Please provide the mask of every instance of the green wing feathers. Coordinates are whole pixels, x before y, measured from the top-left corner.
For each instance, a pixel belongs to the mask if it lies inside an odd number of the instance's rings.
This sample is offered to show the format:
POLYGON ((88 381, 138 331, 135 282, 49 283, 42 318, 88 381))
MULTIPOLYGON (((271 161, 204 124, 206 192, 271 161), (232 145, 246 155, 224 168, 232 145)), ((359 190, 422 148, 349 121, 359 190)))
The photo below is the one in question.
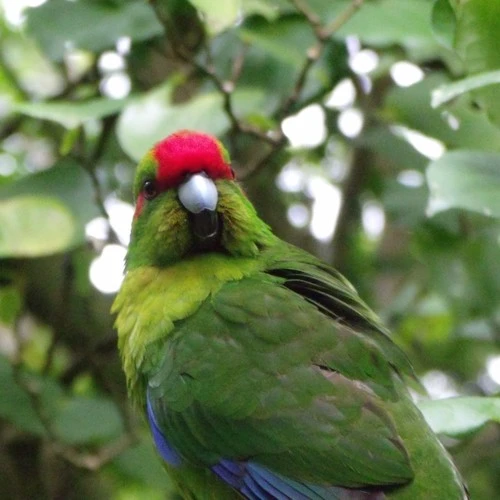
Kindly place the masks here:
POLYGON ((382 401, 370 386, 345 375, 334 366, 334 360, 346 355, 345 338, 352 336, 353 352, 357 351, 356 343, 363 343, 363 338, 343 328, 342 336, 335 335, 334 324, 313 306, 265 275, 227 284, 202 305, 195 315, 179 323, 175 336, 164 350, 164 356, 156 371, 150 374, 150 394, 164 417, 161 426, 171 430, 172 443, 176 448, 190 451, 189 460, 214 464, 221 458, 253 457, 258 462, 286 475, 316 483, 355 486, 406 482, 412 477, 408 456, 382 401), (329 366, 314 364, 315 357, 332 360, 329 366))
POLYGON ((392 342, 374 316, 344 279, 311 257, 295 249, 287 262, 285 249, 269 256, 259 265, 244 265, 241 272, 220 273, 216 268, 224 262, 211 261, 211 277, 204 285, 197 274, 196 304, 185 318, 171 321, 167 335, 150 337, 145 345, 134 380, 142 380, 162 432, 191 468, 205 470, 223 459, 252 461, 297 481, 327 486, 389 488, 386 495, 404 498, 426 498, 429 477, 445 487, 446 498, 463 498, 463 489, 449 458, 411 401, 403 380, 415 377, 405 355, 392 342))

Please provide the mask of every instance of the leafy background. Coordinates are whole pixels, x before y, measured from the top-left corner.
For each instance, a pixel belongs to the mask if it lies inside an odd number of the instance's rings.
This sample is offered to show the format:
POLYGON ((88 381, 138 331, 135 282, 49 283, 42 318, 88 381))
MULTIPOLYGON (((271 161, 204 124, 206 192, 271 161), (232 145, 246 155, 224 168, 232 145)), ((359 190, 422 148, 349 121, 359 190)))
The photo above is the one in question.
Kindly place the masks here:
POLYGON ((0 35, 0 476, 0 498, 40 498, 171 498, 170 488, 141 420, 127 404, 109 307, 120 281, 132 210, 131 183, 135 161, 156 141, 178 128, 195 128, 219 135, 231 151, 236 172, 258 210, 280 236, 320 256, 347 275, 393 331, 395 341, 407 351, 433 399, 420 403, 423 411, 450 450, 469 485, 473 499, 492 499, 500 489, 500 230, 500 2, 488 0, 288 0, 168 0, 22 0, 3 0, 0 35))

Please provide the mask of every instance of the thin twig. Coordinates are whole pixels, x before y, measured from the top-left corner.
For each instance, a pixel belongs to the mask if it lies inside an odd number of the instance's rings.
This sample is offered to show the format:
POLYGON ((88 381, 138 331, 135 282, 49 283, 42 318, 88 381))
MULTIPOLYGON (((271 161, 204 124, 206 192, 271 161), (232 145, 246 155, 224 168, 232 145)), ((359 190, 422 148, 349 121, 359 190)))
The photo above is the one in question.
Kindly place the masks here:
POLYGON ((283 103, 279 109, 277 115, 280 119, 284 118, 298 101, 306 82, 306 80, 313 65, 319 58, 322 53, 324 46, 322 42, 315 45, 308 50, 306 59, 297 77, 297 80, 291 93, 283 103))
POLYGON ((51 443, 53 450, 59 455, 74 466, 92 471, 98 470, 138 442, 138 438, 129 434, 122 434, 118 439, 107 445, 100 448, 97 452, 93 453, 83 452, 73 447, 65 445, 57 441, 51 443))
MULTIPOLYGON (((228 80, 224 80, 219 77, 213 68, 208 67, 194 60, 192 62, 193 66, 213 82, 223 98, 223 108, 231 123, 231 125, 235 130, 252 136, 272 145, 277 145, 277 141, 274 137, 259 129, 241 121, 236 114, 234 107, 232 95, 235 88, 235 83, 232 79, 228 80)), ((243 65, 243 61, 239 64, 243 65)))
POLYGON ((71 253, 66 253, 63 257, 63 273, 60 297, 61 303, 60 309, 61 313, 61 328, 54 329, 50 344, 45 357, 44 365, 41 372, 44 376, 48 375, 52 366, 53 361, 57 346, 63 331, 67 331, 69 326, 70 302, 73 292, 74 276, 75 272, 71 253))
POLYGON ((248 43, 244 43, 241 49, 233 61, 231 72, 231 76, 230 80, 235 86, 239 79, 242 72, 247 51, 248 51, 249 47, 248 43))
POLYGON ((320 17, 308 7, 310 6, 302 0, 290 0, 290 2, 295 8, 298 12, 302 14, 311 26, 315 33, 317 38, 320 38, 320 33, 322 32, 323 28, 320 17))
POLYGON ((337 16, 333 19, 331 23, 324 28, 324 36, 330 37, 335 33, 363 6, 364 0, 352 0, 350 4, 337 16))
MULTIPOLYGON (((117 119, 117 115, 111 115, 103 119, 103 127, 94 148, 91 153, 87 154, 85 150, 85 146, 86 140, 84 130, 81 126, 79 131, 78 142, 78 150, 76 154, 76 159, 83 169, 86 171, 90 178, 94 194, 94 200, 99 211, 104 218, 109 221, 109 215, 105 206, 105 198, 97 174, 97 164, 104 153, 108 142, 113 133, 115 123, 117 119)), ((119 242, 119 237, 111 225, 109 225, 110 230, 108 238, 108 242, 113 243, 119 242)))
POLYGON ((105 149, 105 146, 113 130, 113 127, 116 117, 109 117, 103 120, 103 127, 93 151, 88 155, 85 154, 84 149, 85 138, 83 129, 80 129, 80 138, 81 143, 80 147, 81 151, 80 163, 89 175, 94 191, 94 198, 97 206, 103 217, 109 220, 109 217, 104 202, 104 198, 98 177, 97 176, 96 166, 105 149))
MULTIPOLYGON (((294 7, 304 18, 310 25, 316 38, 316 43, 307 50, 304 62, 298 73, 294 86, 289 96, 285 98, 281 105, 275 113, 274 116, 279 122, 284 118, 293 110, 294 106, 298 103, 310 72, 315 63, 320 59, 328 42, 333 34, 348 21, 361 6, 364 0, 354 0, 327 26, 322 25, 321 20, 317 14, 313 12, 303 0, 289 0, 294 7)), ((285 146, 286 141, 280 128, 278 135, 277 133, 274 138, 276 147, 266 155, 252 167, 247 170, 243 176, 244 179, 254 175, 266 164, 276 151, 285 146)))
POLYGON ((342 27, 356 12, 363 5, 364 0, 353 0, 329 25, 323 26, 320 19, 309 7, 303 0, 290 0, 290 2, 311 26, 317 40, 315 44, 307 50, 306 58, 300 70, 291 94, 286 98, 278 111, 277 116, 281 118, 285 117, 292 109, 299 99, 306 82, 308 76, 313 66, 319 59, 332 35, 342 27))
POLYGON ((238 179, 241 181, 244 181, 260 172, 260 170, 266 166, 274 155, 279 153, 286 144, 286 139, 283 134, 280 139, 280 140, 274 148, 272 148, 252 165, 245 170, 242 174, 238 175, 238 179))
POLYGON ((299 13, 301 13, 312 27, 316 37, 320 41, 325 41, 331 37, 335 33, 354 15, 364 2, 364 0, 352 0, 341 13, 336 16, 328 25, 323 25, 320 18, 315 12, 311 11, 308 5, 302 0, 289 0, 299 13))

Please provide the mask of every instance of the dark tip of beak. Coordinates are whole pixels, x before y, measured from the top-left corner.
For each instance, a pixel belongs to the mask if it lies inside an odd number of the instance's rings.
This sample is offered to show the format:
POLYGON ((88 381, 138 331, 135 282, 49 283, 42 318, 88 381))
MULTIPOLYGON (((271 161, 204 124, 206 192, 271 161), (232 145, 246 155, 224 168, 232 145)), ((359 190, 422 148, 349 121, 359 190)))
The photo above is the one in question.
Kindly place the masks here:
POLYGON ((204 209, 198 213, 191 213, 190 215, 193 233, 196 241, 196 245, 199 250, 213 250, 219 244, 220 234, 220 223, 218 215, 215 210, 204 209))

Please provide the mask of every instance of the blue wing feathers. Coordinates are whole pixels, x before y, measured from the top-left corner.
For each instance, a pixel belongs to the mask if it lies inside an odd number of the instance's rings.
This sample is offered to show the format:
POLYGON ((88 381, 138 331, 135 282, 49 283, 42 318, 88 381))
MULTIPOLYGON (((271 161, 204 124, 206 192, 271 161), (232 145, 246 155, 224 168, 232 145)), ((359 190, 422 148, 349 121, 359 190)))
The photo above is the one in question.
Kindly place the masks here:
MULTIPOLYGON (((332 500, 339 499, 349 491, 342 488, 326 487, 301 483, 287 478, 253 462, 241 462, 224 459, 212 467, 212 471, 218 475, 222 480, 229 484, 250 500, 332 500)), ((348 499, 348 494, 343 497, 348 499)))
MULTIPOLYGON (((298 482, 274 472, 252 461, 222 459, 210 468, 220 479, 240 493, 248 500, 337 500, 353 498, 364 499, 374 498, 385 498, 383 495, 379 497, 376 491, 374 496, 368 492, 349 490, 342 488, 321 486, 298 482)), ((159 427, 148 392, 147 399, 147 415, 156 448, 161 457, 172 466, 177 467, 182 464, 182 459, 179 453, 172 447, 159 427)))
POLYGON ((147 415, 156 448, 160 455, 165 461, 174 466, 180 466, 182 461, 180 456, 170 445, 162 433, 158 425, 150 402, 149 393, 147 395, 147 415))
POLYGON ((265 476, 268 475, 272 476, 272 474, 268 473, 267 474, 267 470, 263 469, 264 474, 259 471, 260 467, 256 467, 250 464, 251 472, 258 480, 268 492, 271 496, 271 498, 278 500, 290 500, 290 490, 288 493, 285 488, 278 488, 273 485, 273 480, 269 481, 265 476))
POLYGON ((253 478, 251 474, 247 473, 244 478, 244 485, 240 492, 245 493, 251 493, 256 499, 261 500, 269 500, 273 497, 264 489, 260 483, 253 478))
POLYGON ((294 487, 290 485, 286 479, 281 477, 265 468, 254 463, 250 463, 248 466, 249 472, 259 483, 265 485, 266 489, 271 493, 275 493, 276 494, 270 498, 283 499, 289 500, 287 499, 307 500, 307 498, 299 493, 294 487))
POLYGON ((240 490, 243 484, 244 470, 244 465, 239 464, 241 463, 222 459, 219 463, 212 467, 211 470, 224 481, 235 489, 240 490))
POLYGON ((245 485, 244 487, 239 490, 242 495, 248 500, 269 500, 264 498, 264 499, 260 496, 256 496, 254 492, 251 490, 245 485))

